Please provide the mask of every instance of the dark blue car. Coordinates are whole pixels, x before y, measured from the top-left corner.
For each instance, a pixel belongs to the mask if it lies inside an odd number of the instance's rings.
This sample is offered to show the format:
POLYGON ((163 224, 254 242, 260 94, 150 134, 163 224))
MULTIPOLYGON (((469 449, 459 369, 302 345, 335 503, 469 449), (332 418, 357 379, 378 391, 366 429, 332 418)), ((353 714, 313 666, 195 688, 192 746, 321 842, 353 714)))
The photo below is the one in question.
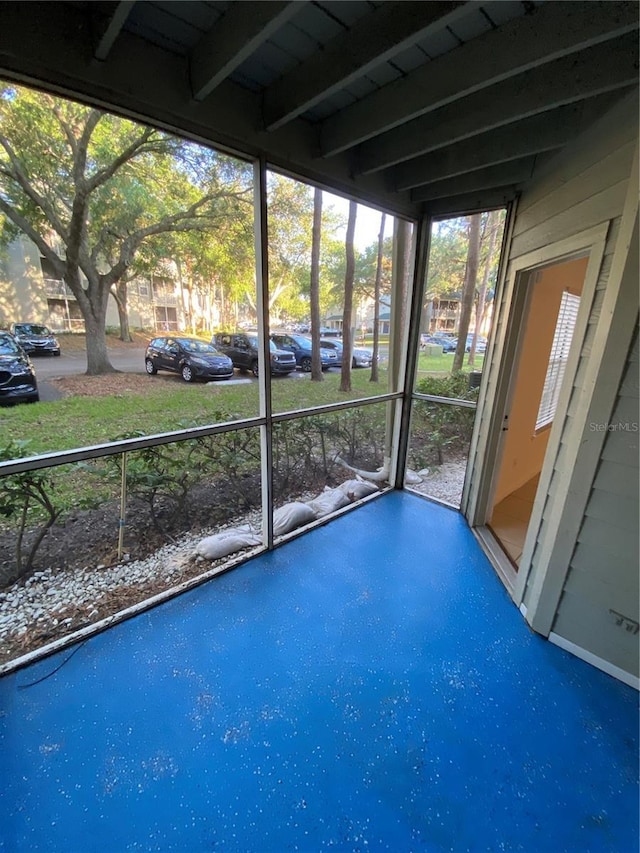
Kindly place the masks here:
MULTIPOLYGON (((269 336, 279 350, 291 352, 294 354, 298 367, 305 372, 310 372, 312 365, 312 345, 311 340, 301 335, 284 333, 274 333, 269 336)), ((339 366, 339 360, 335 351, 321 348, 320 353, 322 370, 326 370, 335 366, 339 366)))
POLYGON ((232 361, 209 343, 198 339, 178 336, 155 337, 148 345, 145 357, 145 370, 150 375, 155 375, 159 369, 179 373, 185 382, 191 382, 198 379, 207 380, 226 380, 232 377, 234 373, 232 361))

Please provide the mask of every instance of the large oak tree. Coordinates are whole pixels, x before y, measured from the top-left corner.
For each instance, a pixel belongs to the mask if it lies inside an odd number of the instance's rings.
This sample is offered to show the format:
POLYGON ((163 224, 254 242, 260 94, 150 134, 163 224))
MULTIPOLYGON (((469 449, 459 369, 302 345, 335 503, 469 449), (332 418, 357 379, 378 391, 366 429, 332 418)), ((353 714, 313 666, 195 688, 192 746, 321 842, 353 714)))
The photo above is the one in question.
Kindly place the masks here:
POLYGON ((251 190, 235 162, 214 152, 96 109, 27 89, 5 84, 0 89, 0 211, 17 232, 22 232, 33 241, 58 278, 64 281, 75 296, 85 323, 87 346, 87 374, 99 374, 113 371, 107 352, 105 328, 108 296, 116 291, 126 308, 125 284, 140 247, 161 235, 200 231, 216 240, 216 230, 229 220, 251 215, 251 190))

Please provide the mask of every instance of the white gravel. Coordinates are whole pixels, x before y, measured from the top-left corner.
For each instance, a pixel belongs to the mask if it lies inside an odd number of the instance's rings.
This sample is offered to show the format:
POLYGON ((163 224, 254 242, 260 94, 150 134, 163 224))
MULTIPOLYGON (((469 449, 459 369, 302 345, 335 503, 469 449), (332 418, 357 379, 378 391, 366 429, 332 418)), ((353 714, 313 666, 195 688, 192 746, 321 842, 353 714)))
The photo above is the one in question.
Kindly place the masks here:
POLYGON ((186 536, 178 544, 167 545, 145 560, 125 562, 108 567, 102 565, 74 570, 58 570, 51 568, 34 573, 22 583, 18 582, 0 594, 0 646, 5 646, 11 638, 19 638, 34 630, 40 633, 65 633, 98 617, 98 607, 105 597, 116 590, 141 588, 164 581, 168 583, 179 575, 192 553, 200 536, 186 536))
POLYGON ((460 506, 467 463, 466 459, 445 462, 442 466, 433 468, 429 473, 421 471, 422 480, 420 484, 409 487, 420 494, 440 500, 458 507, 460 506))

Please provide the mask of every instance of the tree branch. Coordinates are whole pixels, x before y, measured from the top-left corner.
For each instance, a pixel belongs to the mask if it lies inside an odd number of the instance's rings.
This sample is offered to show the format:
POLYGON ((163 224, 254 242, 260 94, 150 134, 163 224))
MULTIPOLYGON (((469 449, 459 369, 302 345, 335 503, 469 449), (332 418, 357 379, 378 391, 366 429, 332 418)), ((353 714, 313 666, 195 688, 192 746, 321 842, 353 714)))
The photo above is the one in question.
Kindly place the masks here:
POLYGON ((87 192, 90 193, 108 181, 122 166, 133 158, 139 153, 144 150, 160 150, 155 139, 152 145, 146 145, 156 132, 153 128, 146 128, 143 134, 126 148, 114 161, 87 180, 87 192))
POLYGON ((11 169, 6 169, 2 172, 13 180, 23 191, 31 201, 41 209, 53 227, 63 240, 66 240, 67 234, 65 227, 59 218, 55 210, 44 197, 37 192, 22 169, 20 162, 6 137, 0 134, 0 144, 7 154, 11 164, 11 169))
POLYGON ((49 99, 52 106, 52 111, 66 138, 75 160, 77 150, 77 141, 72 129, 62 116, 59 105, 55 98, 49 99))
POLYGON ((81 134, 79 140, 77 140, 74 152, 74 182, 77 191, 81 186, 87 195, 92 190, 87 188, 85 174, 88 146, 94 130, 104 113, 96 109, 92 109, 88 116, 81 134))
POLYGON ((64 279, 65 268, 65 264, 27 220, 18 213, 13 207, 8 204, 0 196, 0 210, 24 233, 33 241, 40 251, 42 255, 50 261, 61 279, 64 279))

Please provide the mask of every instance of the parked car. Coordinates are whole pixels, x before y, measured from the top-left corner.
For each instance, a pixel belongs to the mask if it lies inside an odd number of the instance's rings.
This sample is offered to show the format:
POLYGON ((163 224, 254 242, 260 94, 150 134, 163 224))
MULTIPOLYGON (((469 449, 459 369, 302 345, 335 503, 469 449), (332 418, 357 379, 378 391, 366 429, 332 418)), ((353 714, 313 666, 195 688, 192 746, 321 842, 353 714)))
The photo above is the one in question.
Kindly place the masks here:
POLYGON ((425 346, 428 344, 434 344, 442 347, 443 352, 447 353, 456 351, 457 339, 449 337, 445 335, 440 335, 436 334, 432 335, 428 335, 422 334, 420 341, 421 345, 425 346))
POLYGON ((230 358, 219 351, 211 344, 199 339, 179 336, 154 337, 149 343, 145 356, 145 370, 150 375, 155 375, 159 369, 179 373, 186 383, 197 379, 210 380, 227 380, 233 376, 233 365, 230 358))
MULTIPOLYGON (((305 372, 310 372, 312 364, 312 345, 310 339, 298 334, 278 333, 273 333, 269 336, 278 349, 294 353, 297 365, 305 372)), ((322 370, 326 370, 339 365, 339 361, 335 351, 321 347, 320 350, 320 355, 322 370)))
MULTIPOLYGON (((231 333, 216 333, 212 339, 212 344, 225 354, 231 358, 234 367, 244 371, 249 369, 254 376, 258 376, 258 336, 241 332, 231 333)), ((287 374, 296 370, 297 365, 295 357, 292 352, 281 350, 277 348, 274 342, 270 339, 270 368, 273 375, 287 374)))
POLYGON ((28 355, 41 353, 50 354, 54 356, 60 356, 60 346, 58 341, 54 334, 49 330, 47 326, 33 323, 13 323, 10 328, 11 332, 28 355))
POLYGON ((28 355, 11 333, 0 333, 0 403, 7 404, 22 402, 37 402, 39 398, 36 376, 32 363, 28 355))
MULTIPOLYGON (((352 368, 360 367, 365 368, 371 367, 373 359, 373 353, 370 349, 355 347, 352 350, 352 368)), ((343 352, 343 342, 339 339, 323 339, 320 340, 320 345, 328 349, 333 349, 336 353, 339 362, 341 363, 343 352)))
MULTIPOLYGON (((486 353, 487 339, 478 335, 476 342, 476 347, 475 352, 479 354, 486 353)), ((473 335, 471 334, 467 336, 467 340, 466 351, 469 352, 471 348, 471 346, 473 339, 473 335)))

